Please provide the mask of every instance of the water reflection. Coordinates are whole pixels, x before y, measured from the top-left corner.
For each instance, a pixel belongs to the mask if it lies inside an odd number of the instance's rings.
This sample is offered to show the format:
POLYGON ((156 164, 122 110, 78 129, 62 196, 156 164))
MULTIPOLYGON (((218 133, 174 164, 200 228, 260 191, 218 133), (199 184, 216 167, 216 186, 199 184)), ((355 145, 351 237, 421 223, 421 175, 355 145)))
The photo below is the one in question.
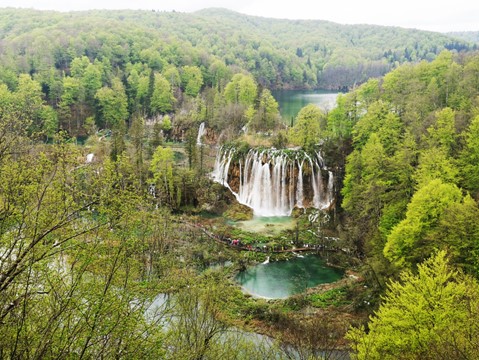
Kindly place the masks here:
POLYGON ((338 94, 337 92, 333 92, 318 90, 313 91, 297 90, 279 90, 271 92, 272 93, 279 105, 282 118, 289 124, 290 118, 295 118, 300 110, 305 106, 309 104, 314 104, 321 108, 323 111, 327 112, 331 110, 335 107, 338 94))
POLYGON ((323 259, 314 255, 308 255, 304 257, 298 257, 288 261, 282 261, 256 265, 238 274, 236 279, 242 286, 244 290, 254 296, 271 299, 285 298, 304 291, 308 288, 316 286, 323 283, 330 283, 339 280, 342 276, 342 271, 334 268, 328 267, 323 259))

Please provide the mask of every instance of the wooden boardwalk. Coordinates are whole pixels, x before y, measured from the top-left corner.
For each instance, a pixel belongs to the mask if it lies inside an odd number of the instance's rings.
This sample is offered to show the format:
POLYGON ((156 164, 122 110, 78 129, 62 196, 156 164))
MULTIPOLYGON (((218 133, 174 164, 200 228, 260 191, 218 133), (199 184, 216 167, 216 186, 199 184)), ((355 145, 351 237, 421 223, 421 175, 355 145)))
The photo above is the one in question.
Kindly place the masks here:
POLYGON ((269 253, 284 253, 307 252, 332 251, 337 251, 337 249, 326 249, 319 245, 313 245, 305 247, 296 248, 272 248, 265 245, 261 246, 247 246, 243 245, 239 242, 235 244, 235 239, 226 238, 222 238, 214 234, 207 230, 203 226, 196 224, 192 224, 188 222, 184 222, 188 225, 195 228, 200 230, 206 235, 210 238, 214 240, 218 243, 225 245, 233 249, 241 251, 249 251, 269 253))

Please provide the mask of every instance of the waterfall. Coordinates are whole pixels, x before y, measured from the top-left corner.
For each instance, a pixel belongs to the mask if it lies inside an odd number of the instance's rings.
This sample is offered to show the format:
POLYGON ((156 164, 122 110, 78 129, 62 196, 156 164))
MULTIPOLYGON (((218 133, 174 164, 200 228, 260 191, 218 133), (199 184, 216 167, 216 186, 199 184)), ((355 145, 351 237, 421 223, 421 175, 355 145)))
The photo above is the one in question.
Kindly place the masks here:
POLYGON ((328 180, 327 185, 323 184, 322 170, 327 170, 324 165, 324 161, 319 153, 313 158, 301 150, 250 149, 245 155, 240 156, 234 148, 221 148, 216 157, 214 170, 211 175, 213 180, 227 187, 241 204, 251 207, 257 216, 290 216, 294 207, 313 207, 319 209, 326 209, 333 203, 333 190, 334 181, 332 172, 328 170, 328 180), (230 180, 230 172, 236 167, 235 177, 230 180), (309 171, 305 172, 306 163, 310 167, 309 171))
POLYGON ((93 161, 94 157, 94 153, 89 153, 88 155, 87 153, 86 160, 85 162, 87 163, 91 163, 93 161))
POLYGON ((321 208, 321 196, 323 192, 323 187, 320 167, 318 162, 313 163, 313 160, 310 158, 309 160, 310 162, 312 174, 311 176, 312 180, 313 194, 313 207, 319 209, 321 208), (315 164, 318 169, 315 175, 315 164))
POLYGON ((201 140, 203 136, 206 133, 205 124, 206 123, 202 122, 199 127, 197 138, 197 145, 202 145, 202 141, 201 140))
POLYGON ((234 149, 230 149, 230 150, 223 153, 220 150, 221 156, 216 156, 214 168, 212 175, 213 180, 229 188, 228 181, 228 173, 231 161, 234 154, 234 149))
POLYGON ((303 172, 304 158, 300 163, 298 159, 298 172, 299 170, 297 181, 297 192, 296 196, 297 202, 297 206, 300 208, 304 208, 303 201, 304 197, 303 176, 303 172))
POLYGON ((334 199, 334 177, 332 171, 328 171, 329 178, 328 181, 327 193, 327 198, 325 202, 324 208, 331 206, 332 203, 334 199))

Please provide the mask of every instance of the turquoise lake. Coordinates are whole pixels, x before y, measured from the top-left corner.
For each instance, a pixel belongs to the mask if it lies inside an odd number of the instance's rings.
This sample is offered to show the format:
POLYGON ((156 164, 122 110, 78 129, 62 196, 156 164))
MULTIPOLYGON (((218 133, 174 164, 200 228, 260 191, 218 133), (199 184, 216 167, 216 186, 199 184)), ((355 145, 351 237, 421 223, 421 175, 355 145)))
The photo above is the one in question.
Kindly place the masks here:
POLYGON ((256 297, 273 299, 286 298, 292 295, 304 292, 307 289, 325 283, 332 283, 342 278, 343 274, 341 270, 327 266, 325 260, 315 255, 306 255, 303 257, 297 257, 287 261, 281 261, 264 264, 259 264, 239 273, 235 278, 246 292, 256 297))
POLYGON ((302 90, 277 90, 272 92, 272 94, 278 103, 280 108, 280 112, 283 119, 289 124, 291 118, 295 118, 301 108, 309 104, 314 104, 321 108, 324 111, 328 111, 334 108, 338 94, 337 92, 333 92, 320 90, 312 90, 308 91, 302 90))

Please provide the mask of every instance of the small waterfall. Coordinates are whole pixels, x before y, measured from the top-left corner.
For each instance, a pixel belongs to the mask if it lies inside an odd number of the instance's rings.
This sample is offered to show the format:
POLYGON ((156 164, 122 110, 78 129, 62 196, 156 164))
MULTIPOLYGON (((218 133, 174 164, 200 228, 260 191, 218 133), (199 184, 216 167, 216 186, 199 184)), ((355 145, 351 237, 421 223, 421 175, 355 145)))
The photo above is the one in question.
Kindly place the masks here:
POLYGON ((85 162, 87 163, 91 163, 93 160, 95 155, 93 154, 95 153, 89 153, 88 155, 87 153, 86 160, 85 162))
POLYGON ((229 151, 223 152, 220 151, 218 155, 216 156, 214 168, 212 175, 213 180, 231 189, 228 184, 228 173, 231 161, 234 154, 234 149, 230 149, 229 151))
POLYGON ((300 208, 304 208, 303 202, 304 198, 303 174, 303 169, 304 161, 303 159, 300 163, 298 159, 298 172, 299 170, 297 181, 297 192, 296 196, 297 202, 297 206, 300 208))
POLYGON ((333 172, 328 171, 329 177, 327 186, 323 185, 321 171, 324 167, 324 162, 319 153, 314 159, 301 150, 280 150, 270 149, 264 150, 250 149, 245 156, 237 156, 239 160, 232 161, 236 153, 236 148, 220 149, 215 160, 215 166, 211 178, 229 188, 239 202, 252 208, 256 216, 290 216, 294 207, 312 207, 320 209, 328 208, 332 204, 333 192, 333 172), (236 174, 240 173, 238 181, 230 181, 229 176, 230 170, 236 166, 236 174), (305 163, 310 166, 311 170, 305 173, 305 163))
POLYGON ((321 174, 319 168, 315 175, 313 162, 314 161, 310 160, 312 175, 311 175, 313 191, 313 205, 315 208, 319 208, 322 184, 321 174))
POLYGON ((329 175, 327 191, 326 193, 327 197, 326 199, 324 208, 327 207, 331 206, 332 203, 334 199, 333 200, 334 194, 334 176, 332 172, 333 171, 328 171, 328 175, 329 175))
POLYGON ((197 145, 202 145, 202 141, 201 140, 202 138, 205 134, 206 133, 205 124, 206 123, 202 122, 199 127, 197 138, 197 145))

